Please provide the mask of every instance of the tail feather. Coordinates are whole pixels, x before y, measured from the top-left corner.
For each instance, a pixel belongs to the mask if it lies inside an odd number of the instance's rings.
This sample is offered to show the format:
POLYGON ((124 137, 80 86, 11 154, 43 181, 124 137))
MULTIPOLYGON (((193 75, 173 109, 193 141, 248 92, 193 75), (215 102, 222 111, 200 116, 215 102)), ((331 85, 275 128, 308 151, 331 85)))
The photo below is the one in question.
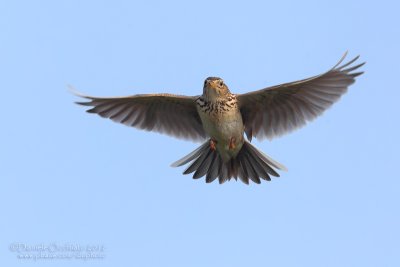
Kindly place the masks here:
POLYGON ((264 173, 265 172, 266 172, 264 175, 265 180, 271 180, 269 174, 276 177, 279 177, 279 174, 262 159, 257 154, 253 149, 251 146, 248 152, 252 157, 260 166, 264 173))
MULTIPOLYGON (((280 170, 287 171, 287 168, 282 164, 274 160, 259 150, 257 149, 249 143, 249 148, 257 154, 266 164, 270 165, 275 168, 280 170)), ((279 176, 280 175, 276 176, 279 177, 279 176)))
POLYGON ((201 152, 203 153, 199 155, 197 159, 195 159, 191 165, 184 171, 184 174, 188 174, 196 171, 200 166, 203 162, 207 156, 208 155, 207 152, 209 151, 205 150, 207 151, 201 152))
POLYGON ((228 174, 231 178, 232 176, 236 181, 238 177, 238 168, 236 167, 238 164, 237 158, 235 158, 229 161, 229 169, 228 174))
MULTIPOLYGON (((257 172, 255 171, 254 166, 258 164, 255 162, 251 162, 249 158, 247 153, 245 153, 244 156, 244 164, 246 168, 247 172, 248 175, 251 180, 255 183, 260 184, 261 182, 259 178, 259 176, 257 172)), ((246 152, 245 150, 244 152, 246 152)))
POLYGON ((261 160, 249 151, 248 153, 248 157, 251 158, 251 159, 253 163, 253 167, 256 172, 258 175, 260 177, 265 180, 270 181, 271 179, 268 173, 271 168, 261 160))
POLYGON ((186 156, 172 164, 172 166, 177 167, 190 163, 189 167, 184 172, 184 174, 194 173, 192 178, 197 179, 203 176, 206 176, 206 182, 210 183, 218 178, 219 183, 221 184, 234 178, 236 181, 238 177, 243 183, 248 184, 250 180, 257 184, 261 183, 260 178, 267 181, 271 180, 270 175, 277 177, 279 176, 275 169, 283 170, 287 170, 286 167, 264 154, 249 143, 246 140, 241 149, 236 157, 227 162, 224 162, 218 152, 210 148, 209 142, 205 143, 195 150, 186 156))
POLYGON ((244 163, 242 161, 238 161, 239 166, 238 169, 238 176, 240 180, 244 183, 248 185, 249 183, 249 181, 247 173, 245 171, 244 167, 244 163))
POLYGON ((219 175, 221 163, 221 158, 216 154, 218 153, 213 153, 213 161, 212 161, 208 172, 206 176, 206 182, 209 183, 213 182, 219 175))
POLYGON ((227 164, 222 162, 221 165, 221 167, 219 175, 219 183, 221 184, 229 180, 230 176, 229 178, 229 172, 227 164))
POLYGON ((195 179, 199 178, 207 174, 210 168, 211 162, 212 164, 212 160, 215 156, 215 153, 211 153, 214 152, 210 149, 207 153, 205 158, 202 162, 198 168, 195 172, 193 176, 195 179))
POLYGON ((206 151, 207 151, 209 147, 207 143, 204 143, 204 144, 181 159, 171 164, 172 167, 177 167, 182 166, 193 160, 197 158, 206 151))

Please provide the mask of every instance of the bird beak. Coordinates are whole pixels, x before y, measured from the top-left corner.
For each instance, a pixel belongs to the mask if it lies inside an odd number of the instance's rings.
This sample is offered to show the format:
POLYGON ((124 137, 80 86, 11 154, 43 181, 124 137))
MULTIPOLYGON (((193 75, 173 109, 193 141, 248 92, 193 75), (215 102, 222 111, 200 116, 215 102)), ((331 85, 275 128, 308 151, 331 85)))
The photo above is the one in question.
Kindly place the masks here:
POLYGON ((210 81, 206 81, 205 85, 205 89, 206 88, 214 89, 215 88, 213 83, 210 81))

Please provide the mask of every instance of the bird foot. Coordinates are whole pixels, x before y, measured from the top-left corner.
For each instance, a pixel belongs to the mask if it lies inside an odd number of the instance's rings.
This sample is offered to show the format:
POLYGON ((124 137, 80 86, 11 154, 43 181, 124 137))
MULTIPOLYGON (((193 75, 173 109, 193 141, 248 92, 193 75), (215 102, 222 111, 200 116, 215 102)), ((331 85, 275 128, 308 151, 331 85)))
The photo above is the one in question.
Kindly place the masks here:
POLYGON ((216 149, 216 143, 217 143, 214 139, 210 139, 210 149, 213 151, 217 150, 216 149))
POLYGON ((234 150, 236 148, 236 144, 234 143, 236 143, 236 139, 235 137, 231 137, 229 144, 229 150, 234 150))

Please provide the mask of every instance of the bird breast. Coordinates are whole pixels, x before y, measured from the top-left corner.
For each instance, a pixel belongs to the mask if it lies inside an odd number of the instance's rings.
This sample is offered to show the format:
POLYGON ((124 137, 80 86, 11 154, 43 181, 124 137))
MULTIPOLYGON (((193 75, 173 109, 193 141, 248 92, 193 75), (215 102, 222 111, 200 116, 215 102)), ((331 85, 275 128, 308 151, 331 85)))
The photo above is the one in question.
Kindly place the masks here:
POLYGON ((236 98, 230 97, 225 100, 211 101, 207 101, 202 98, 197 99, 197 109, 203 125, 204 129, 209 136, 217 142, 217 150, 225 161, 232 157, 236 156, 242 146, 244 141, 243 137, 244 131, 243 120, 240 111, 237 106, 236 98), (234 148, 229 148, 232 137, 235 141, 234 148))

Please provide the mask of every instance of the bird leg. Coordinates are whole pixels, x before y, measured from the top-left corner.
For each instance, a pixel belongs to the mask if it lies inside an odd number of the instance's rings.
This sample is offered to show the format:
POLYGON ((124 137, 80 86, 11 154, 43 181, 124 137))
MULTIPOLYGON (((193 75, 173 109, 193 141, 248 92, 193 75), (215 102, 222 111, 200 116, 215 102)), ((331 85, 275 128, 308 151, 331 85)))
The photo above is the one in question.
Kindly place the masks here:
POLYGON ((210 147, 213 152, 214 150, 215 152, 216 148, 217 141, 211 138, 210 141, 210 147))
POLYGON ((235 137, 231 137, 229 144, 229 150, 234 150, 236 148, 236 144, 234 143, 236 143, 236 139, 235 137))

